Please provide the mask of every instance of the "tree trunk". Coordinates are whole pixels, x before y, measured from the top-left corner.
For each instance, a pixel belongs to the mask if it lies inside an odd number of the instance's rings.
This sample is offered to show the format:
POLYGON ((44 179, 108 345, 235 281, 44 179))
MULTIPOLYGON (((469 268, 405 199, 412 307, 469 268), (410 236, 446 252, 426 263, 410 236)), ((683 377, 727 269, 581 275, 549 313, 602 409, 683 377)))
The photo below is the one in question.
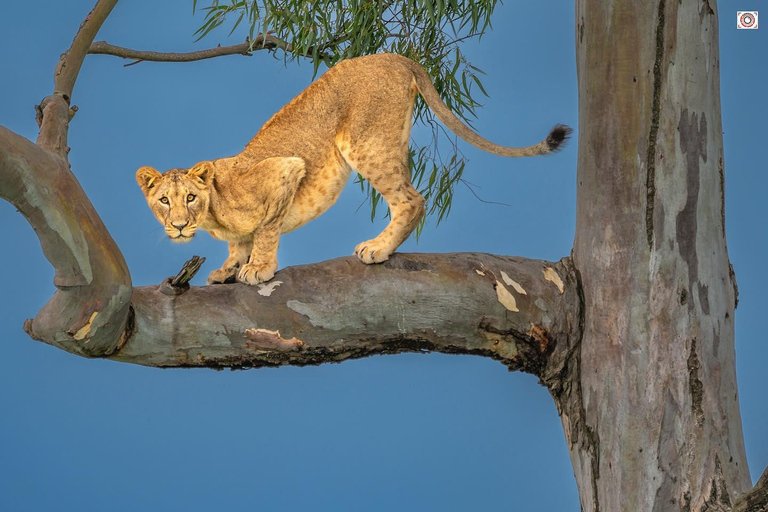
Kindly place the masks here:
POLYGON ((723 148, 720 110, 718 24, 715 2, 577 0, 577 54, 579 97, 579 138, 577 228, 572 258, 583 285, 584 333, 572 386, 556 392, 584 511, 730 510, 735 498, 751 487, 742 434, 735 370, 734 332, 735 282, 728 258, 724 233, 723 148))

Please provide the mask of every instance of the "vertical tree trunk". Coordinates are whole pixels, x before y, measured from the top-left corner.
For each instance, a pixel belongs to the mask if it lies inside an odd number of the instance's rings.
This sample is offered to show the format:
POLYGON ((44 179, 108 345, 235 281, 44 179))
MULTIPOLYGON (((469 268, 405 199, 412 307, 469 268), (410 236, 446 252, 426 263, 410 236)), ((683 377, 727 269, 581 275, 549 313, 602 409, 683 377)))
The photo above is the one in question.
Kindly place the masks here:
POLYGON ((672 511, 729 510, 736 497, 751 487, 744 448, 736 384, 733 317, 737 293, 725 243, 723 193, 723 149, 720 110, 718 24, 715 1, 576 0, 579 97, 579 140, 577 230, 572 259, 583 283, 584 333, 572 391, 556 398, 561 411, 584 511, 672 511))

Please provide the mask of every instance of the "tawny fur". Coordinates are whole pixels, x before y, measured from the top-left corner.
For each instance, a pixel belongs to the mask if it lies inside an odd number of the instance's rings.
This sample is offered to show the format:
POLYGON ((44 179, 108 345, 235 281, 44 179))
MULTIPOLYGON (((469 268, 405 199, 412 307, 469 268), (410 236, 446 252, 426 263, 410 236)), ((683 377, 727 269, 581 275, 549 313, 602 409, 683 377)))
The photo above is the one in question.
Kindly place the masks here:
POLYGON ((270 280, 276 271, 279 236, 303 225, 319 216, 337 200, 352 170, 357 170, 383 196, 391 211, 391 222, 380 235, 355 247, 355 253, 365 264, 384 262, 412 232, 424 214, 424 199, 412 186, 408 165, 408 147, 415 96, 419 93, 441 121, 463 139, 484 150, 504 156, 531 156, 549 154, 559 149, 570 133, 569 128, 558 124, 544 141, 526 148, 512 148, 496 145, 479 136, 459 120, 441 100, 428 75, 418 64, 404 57, 391 54, 379 54, 343 61, 328 71, 270 119, 240 154, 231 157, 201 162, 189 169, 173 169, 162 174, 150 167, 139 168, 136 177, 150 207, 172 240, 180 242, 191 240, 197 229, 205 229, 214 237, 229 242, 229 255, 222 267, 209 274, 208 284, 235 280, 251 285, 270 280))

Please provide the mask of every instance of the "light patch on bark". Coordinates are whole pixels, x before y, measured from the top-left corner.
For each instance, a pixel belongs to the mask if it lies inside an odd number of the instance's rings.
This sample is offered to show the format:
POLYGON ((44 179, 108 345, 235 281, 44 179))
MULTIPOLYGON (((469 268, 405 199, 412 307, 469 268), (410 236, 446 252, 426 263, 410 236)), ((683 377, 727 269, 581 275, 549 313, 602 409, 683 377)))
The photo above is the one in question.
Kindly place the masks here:
POLYGON ((275 288, 283 284, 282 281, 274 281, 272 282, 259 284, 258 294, 262 296, 271 296, 275 288))
POLYGON ((90 333, 91 327, 95 318, 96 318, 99 313, 98 311, 94 311, 91 316, 84 326, 79 329, 73 334, 73 338, 78 341, 82 340, 90 333))
POLYGON ((286 302, 286 306, 298 313, 307 317, 314 328, 315 326, 338 331, 349 327, 360 328, 365 327, 358 319, 350 317, 344 317, 335 309, 325 305, 316 303, 310 304, 295 300, 290 300, 286 302))
POLYGON ((475 269, 475 271, 478 275, 483 276, 487 275, 482 271, 478 269, 475 269))
MULTIPOLYGON (((82 232, 73 232, 63 215, 51 205, 49 199, 40 196, 36 187, 32 186, 27 186, 25 190, 25 196, 29 204, 39 209, 45 218, 47 224, 52 230, 56 232, 75 258, 79 267, 79 271, 85 279, 86 284, 90 284, 93 280, 93 271, 90 260, 88 250, 88 244, 82 232)), ((35 176, 34 171, 25 169, 25 174, 29 176, 35 176)))
POLYGON ((244 335, 246 339, 246 347, 253 349, 266 351, 275 350, 285 352, 298 350, 304 345, 303 341, 296 338, 285 339, 280 335, 279 331, 273 331, 265 329, 250 328, 245 330, 244 335))
POLYGON ((551 282, 556 285, 561 295, 564 291, 564 286, 563 282, 559 276, 556 272, 552 267, 547 267, 543 272, 544 276, 546 280, 551 282))
POLYGON ((503 284, 496 280, 496 287, 497 297, 500 303, 502 303, 509 311, 520 312, 516 305, 516 301, 513 295, 505 288, 503 284))
POLYGON ((500 271, 502 278, 506 284, 513 287, 516 292, 523 295, 527 295, 527 292, 523 289, 521 285, 512 279, 503 271, 500 271))

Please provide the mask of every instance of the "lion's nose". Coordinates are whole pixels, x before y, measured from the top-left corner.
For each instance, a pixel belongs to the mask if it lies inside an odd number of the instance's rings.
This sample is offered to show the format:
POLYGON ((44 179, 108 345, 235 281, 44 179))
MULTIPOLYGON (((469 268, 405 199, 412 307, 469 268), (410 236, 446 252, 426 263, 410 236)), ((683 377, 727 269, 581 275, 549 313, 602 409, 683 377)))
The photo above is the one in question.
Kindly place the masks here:
POLYGON ((171 223, 173 227, 177 228, 180 232, 183 228, 187 226, 189 222, 187 221, 172 221, 171 223))

